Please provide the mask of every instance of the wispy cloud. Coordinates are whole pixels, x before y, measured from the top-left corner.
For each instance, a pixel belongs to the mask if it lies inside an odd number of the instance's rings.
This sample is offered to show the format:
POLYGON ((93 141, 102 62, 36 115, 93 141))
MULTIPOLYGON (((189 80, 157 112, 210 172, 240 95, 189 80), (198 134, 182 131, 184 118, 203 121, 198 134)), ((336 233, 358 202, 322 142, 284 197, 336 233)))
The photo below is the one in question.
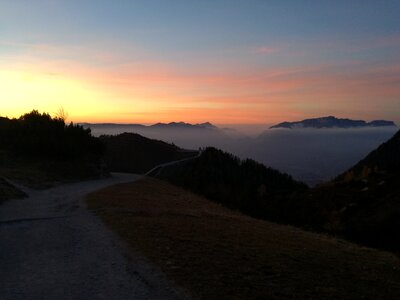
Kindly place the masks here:
MULTIPOLYGON (((314 115, 317 109, 323 114, 336 113, 342 111, 355 114, 373 107, 376 114, 385 113, 385 107, 394 107, 394 102, 400 98, 400 61, 382 62, 373 62, 353 59, 337 62, 293 63, 273 66, 261 65, 256 67, 236 64, 212 66, 206 65, 200 68, 190 68, 165 59, 137 59, 104 49, 90 49, 77 46, 61 47, 44 44, 21 44, 2 41, 0 45, 25 48, 24 52, 15 56, 13 60, 5 59, 0 62, 0 68, 14 70, 29 74, 54 74, 84 83, 85 88, 96 91, 96 97, 101 97, 104 107, 111 106, 115 113, 122 113, 127 105, 137 107, 136 117, 142 121, 170 121, 182 119, 178 116, 188 116, 197 122, 205 119, 218 122, 236 122, 257 123, 281 121, 289 116, 314 115)), ((267 54, 288 51, 283 47, 258 47, 252 53, 267 54)), ((397 45, 397 39, 394 37, 375 42, 380 45, 397 45)), ((97 112, 96 118, 108 119, 105 108, 103 113, 97 112)), ((332 43, 339 49, 353 49, 344 45, 332 43)), ((354 43, 362 47, 361 43, 354 43)))
POLYGON ((350 53, 359 52, 369 50, 380 50, 393 47, 400 47, 400 34, 391 34, 393 35, 379 36, 368 36, 351 38, 331 37, 321 37, 317 39, 300 39, 291 41, 287 46, 289 49, 289 44, 294 48, 298 47, 298 50, 304 54, 310 54, 321 53, 325 54, 330 52, 335 53, 335 52, 350 53))
POLYGON ((264 46, 260 46, 262 47, 257 47, 252 50, 253 53, 261 54, 266 55, 275 53, 279 51, 280 49, 276 47, 264 46))

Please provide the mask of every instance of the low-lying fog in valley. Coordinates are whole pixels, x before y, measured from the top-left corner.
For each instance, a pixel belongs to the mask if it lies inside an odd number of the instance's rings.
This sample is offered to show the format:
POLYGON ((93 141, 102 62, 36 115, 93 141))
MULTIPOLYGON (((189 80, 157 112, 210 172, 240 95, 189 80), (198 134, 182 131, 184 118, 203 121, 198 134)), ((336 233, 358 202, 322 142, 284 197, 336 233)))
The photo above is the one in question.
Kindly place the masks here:
POLYGON ((255 127, 248 126, 246 132, 246 125, 235 129, 227 128, 223 126, 216 128, 156 128, 138 125, 91 124, 84 126, 92 128, 92 133, 96 136, 104 134, 112 135, 127 132, 134 132, 150 138, 166 141, 186 149, 196 149, 208 146, 213 146, 232 153, 242 158, 252 158, 268 166, 290 174, 295 178, 303 181, 310 185, 316 184, 333 178, 352 166, 374 149, 394 135, 398 128, 393 127, 339 129, 270 129, 266 126, 264 131, 255 132, 255 127))
POLYGON ((297 179, 301 180, 311 185, 334 178, 341 173, 347 170, 382 143, 394 135, 397 129, 393 128, 333 129, 277 129, 269 130, 258 137, 246 147, 239 147, 234 150, 241 156, 248 156, 257 160, 267 165, 288 173, 292 175, 297 179))

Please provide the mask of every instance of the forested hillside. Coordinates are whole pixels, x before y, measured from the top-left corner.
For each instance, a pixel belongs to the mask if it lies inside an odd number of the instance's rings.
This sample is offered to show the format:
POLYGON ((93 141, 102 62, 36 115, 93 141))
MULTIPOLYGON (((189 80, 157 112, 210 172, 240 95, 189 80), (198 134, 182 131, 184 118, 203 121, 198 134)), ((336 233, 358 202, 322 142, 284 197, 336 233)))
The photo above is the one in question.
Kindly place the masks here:
POLYGON ((205 149, 199 158, 161 169, 156 176, 205 196, 211 200, 221 203, 228 207, 237 209, 249 215, 284 224, 290 224, 314 231, 323 232, 341 236, 365 245, 400 252, 400 238, 398 231, 400 224, 400 133, 397 133, 394 137, 372 152, 364 159, 334 181, 309 189, 304 184, 294 181, 291 177, 251 160, 242 161, 232 155, 213 148, 205 149))
POLYGON ((267 167, 250 159, 242 160, 230 154, 214 148, 206 148, 198 158, 163 168, 156 175, 156 177, 170 181, 170 182, 189 189, 210 199, 231 208, 239 210, 253 216, 260 217, 267 217, 267 212, 265 209, 266 204, 273 199, 280 199, 296 192, 302 192, 308 189, 305 184, 295 181, 288 175, 267 167))

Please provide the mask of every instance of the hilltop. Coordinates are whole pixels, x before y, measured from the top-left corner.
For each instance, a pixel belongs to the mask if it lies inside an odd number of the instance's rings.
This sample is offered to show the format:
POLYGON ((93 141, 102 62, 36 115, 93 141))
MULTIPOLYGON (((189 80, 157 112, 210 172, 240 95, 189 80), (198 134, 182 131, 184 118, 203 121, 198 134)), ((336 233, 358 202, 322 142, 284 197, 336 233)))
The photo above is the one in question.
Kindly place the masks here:
POLYGON ((343 119, 332 116, 322 117, 318 118, 306 119, 301 121, 289 122, 283 122, 276 125, 270 127, 270 129, 279 128, 287 128, 291 129, 300 128, 351 128, 374 127, 379 127, 396 126, 395 122, 383 120, 376 120, 369 122, 362 120, 343 119))
POLYGON ((191 150, 184 150, 172 144, 144 137, 138 134, 132 133, 123 133, 123 134, 112 136, 100 136, 100 140, 105 144, 106 148, 104 159, 107 166, 110 171, 119 172, 139 173, 140 174, 147 172, 157 165, 172 161, 179 160, 195 156, 199 152, 191 150))

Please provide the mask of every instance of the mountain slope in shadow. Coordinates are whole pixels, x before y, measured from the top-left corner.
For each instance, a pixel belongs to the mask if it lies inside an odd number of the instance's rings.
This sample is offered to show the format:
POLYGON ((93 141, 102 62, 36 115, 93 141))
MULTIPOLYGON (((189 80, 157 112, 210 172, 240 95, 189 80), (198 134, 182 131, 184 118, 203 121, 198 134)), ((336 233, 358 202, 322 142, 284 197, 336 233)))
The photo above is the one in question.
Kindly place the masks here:
POLYGON ((188 158, 197 155, 198 151, 186 150, 182 149, 172 144, 147 138, 135 133, 123 133, 123 134, 112 136, 101 136, 100 139, 106 146, 106 150, 104 158, 106 164, 109 170, 114 172, 145 173, 157 165, 177 160, 188 158))
POLYGON ((400 236, 397 231, 400 225, 400 130, 389 140, 373 151, 353 167, 339 176, 334 180, 318 186, 303 194, 293 195, 279 203, 275 203, 269 206, 270 217, 275 221, 292 224, 341 236, 365 245, 400 252, 400 236))
POLYGON ((241 211, 252 216, 266 218, 264 204, 274 199, 279 199, 286 197, 292 193, 307 190, 307 186, 300 182, 296 181, 290 176, 268 167, 249 159, 241 160, 233 155, 211 147, 202 151, 199 157, 194 159, 162 168, 153 176, 186 188, 197 193, 205 196, 211 200, 218 202, 230 208, 241 211))
POLYGON ((252 216, 284 224, 290 224, 310 230, 338 235, 365 245, 400 252, 400 237, 397 230, 400 226, 400 131, 395 136, 375 150, 348 171, 341 175, 335 180, 310 189, 286 175, 250 160, 242 161, 231 155, 212 148, 205 150, 197 159, 163 168, 156 177, 186 188, 231 208, 238 210, 252 216))

